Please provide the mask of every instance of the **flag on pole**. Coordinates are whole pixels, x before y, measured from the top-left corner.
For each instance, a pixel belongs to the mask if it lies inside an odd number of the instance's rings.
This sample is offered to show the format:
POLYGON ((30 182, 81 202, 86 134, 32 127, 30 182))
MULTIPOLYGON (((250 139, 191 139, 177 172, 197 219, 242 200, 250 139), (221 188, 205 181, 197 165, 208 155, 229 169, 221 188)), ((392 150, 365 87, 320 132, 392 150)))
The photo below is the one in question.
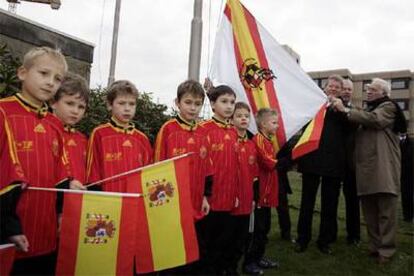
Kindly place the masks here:
POLYGON ((143 201, 139 205, 139 214, 143 214, 139 219, 137 231, 137 250, 135 260, 137 273, 145 273, 162 270, 186 264, 199 259, 198 245, 194 225, 193 212, 190 193, 189 172, 189 155, 183 157, 175 160, 165 161, 149 170, 142 171, 138 188, 140 189, 133 192, 142 192, 144 195, 143 201))
POLYGON ((10 275, 11 270, 13 265, 15 254, 15 245, 13 244, 2 244, 4 245, 0 245, 0 275, 10 275))
POLYGON ((323 126, 324 124, 324 120, 326 112, 326 104, 324 104, 318 112, 315 117, 306 127, 298 142, 296 144, 292 150, 292 159, 296 159, 314 150, 318 149, 323 126))
POLYGON ((133 271, 133 262, 135 245, 137 218, 137 204, 139 199, 125 196, 115 196, 110 193, 98 192, 88 192, 90 193, 79 194, 65 193, 63 215, 60 237, 60 243, 56 274, 59 275, 131 275, 133 271))
MULTIPOLYGON (((326 97, 323 92, 297 63, 238 0, 228 0, 225 7, 220 26, 217 33, 210 71, 210 78, 214 85, 225 84, 233 88, 236 92, 238 101, 244 101, 249 104, 254 114, 261 108, 268 107, 278 110, 279 115, 279 127, 276 134, 276 150, 279 148, 308 122, 313 119, 326 101, 326 97)), ((249 129, 253 132, 257 131, 255 120, 251 119, 249 129)))

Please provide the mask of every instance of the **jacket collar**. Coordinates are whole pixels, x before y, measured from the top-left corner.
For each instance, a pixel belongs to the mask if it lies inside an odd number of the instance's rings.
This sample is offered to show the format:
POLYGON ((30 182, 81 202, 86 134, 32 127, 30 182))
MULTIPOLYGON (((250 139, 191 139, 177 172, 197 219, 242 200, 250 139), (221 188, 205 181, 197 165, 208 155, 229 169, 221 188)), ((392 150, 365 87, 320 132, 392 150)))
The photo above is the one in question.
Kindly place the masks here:
POLYGON ((17 93, 15 96, 21 104, 29 110, 36 113, 39 118, 42 118, 46 116, 49 109, 48 105, 44 102, 41 106, 39 106, 31 102, 27 99, 20 93, 17 93))
POLYGON ((69 133, 74 133, 76 132, 76 128, 70 125, 64 125, 64 130, 69 133))
POLYGON ((119 120, 117 120, 113 115, 110 119, 110 123, 114 128, 123 132, 127 134, 131 134, 135 128, 135 124, 131 122, 129 122, 127 126, 123 126, 119 120))
POLYGON ((218 125, 223 128, 230 128, 233 126, 231 125, 229 120, 223 121, 219 119, 214 116, 212 118, 214 122, 218 125))
POLYGON ((180 126, 187 130, 192 131, 196 129, 197 128, 197 124, 196 121, 189 122, 184 119, 179 115, 177 115, 176 118, 177 122, 181 125, 180 126))
POLYGON ((272 139, 272 135, 268 136, 263 133, 263 132, 259 130, 259 133, 268 140, 271 141, 272 139))

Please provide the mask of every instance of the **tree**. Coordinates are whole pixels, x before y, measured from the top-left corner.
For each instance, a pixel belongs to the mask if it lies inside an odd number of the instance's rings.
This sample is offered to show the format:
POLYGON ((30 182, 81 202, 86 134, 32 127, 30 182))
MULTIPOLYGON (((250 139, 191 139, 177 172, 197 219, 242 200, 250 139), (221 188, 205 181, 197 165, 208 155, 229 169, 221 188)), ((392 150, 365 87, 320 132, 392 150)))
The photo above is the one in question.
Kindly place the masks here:
POLYGON ((19 91, 20 87, 20 82, 16 74, 18 67, 22 64, 19 58, 13 56, 5 43, 0 46, 0 98, 8 97, 14 94, 19 91))

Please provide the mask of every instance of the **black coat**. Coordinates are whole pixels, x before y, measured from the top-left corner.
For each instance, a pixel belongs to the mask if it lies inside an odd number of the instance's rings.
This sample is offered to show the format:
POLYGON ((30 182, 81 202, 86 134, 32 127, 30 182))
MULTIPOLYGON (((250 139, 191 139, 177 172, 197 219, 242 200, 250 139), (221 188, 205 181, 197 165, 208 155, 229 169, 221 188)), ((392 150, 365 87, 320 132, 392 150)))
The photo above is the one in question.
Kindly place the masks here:
POLYGON ((310 173, 322 176, 335 177, 343 178, 345 170, 346 151, 345 150, 345 135, 349 126, 345 115, 340 112, 336 112, 329 108, 327 109, 325 117, 323 130, 322 130, 320 143, 318 149, 306 155, 299 159, 298 171, 304 173, 310 173))

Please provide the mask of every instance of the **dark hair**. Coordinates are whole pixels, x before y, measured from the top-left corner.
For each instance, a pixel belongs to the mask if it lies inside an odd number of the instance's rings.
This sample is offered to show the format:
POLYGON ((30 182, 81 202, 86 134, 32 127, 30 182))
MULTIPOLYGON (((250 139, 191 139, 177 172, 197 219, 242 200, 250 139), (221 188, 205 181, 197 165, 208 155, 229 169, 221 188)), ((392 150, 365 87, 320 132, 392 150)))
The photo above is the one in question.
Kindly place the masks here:
POLYGON ((211 102, 215 102, 218 98, 219 97, 226 94, 231 95, 233 95, 236 99, 236 95, 233 89, 230 87, 226 85, 218 85, 220 86, 210 88, 207 94, 208 97, 211 102))
POLYGON ((197 97, 202 98, 203 102, 204 101, 205 95, 204 90, 201 84, 198 82, 194 80, 187 80, 183 82, 177 87, 177 97, 178 103, 185 94, 189 94, 193 96, 193 97, 197 97))
POLYGON ((250 114, 251 110, 248 104, 244 102, 237 102, 235 105, 234 112, 238 109, 244 109, 248 111, 250 114))
POLYGON ((139 94, 139 93, 135 85, 131 82, 127 80, 119 80, 114 82, 113 82, 108 89, 107 96, 107 102, 111 105, 116 98, 116 97, 120 95, 131 95, 136 97, 137 98, 139 94))
POLYGON ((86 80, 81 76, 80 75, 69 72, 68 72, 63 79, 61 85, 57 91, 54 97, 53 101, 55 102, 59 101, 62 96, 65 95, 70 95, 70 96, 79 94, 80 98, 84 100, 86 104, 88 104, 89 96, 90 91, 86 80))

